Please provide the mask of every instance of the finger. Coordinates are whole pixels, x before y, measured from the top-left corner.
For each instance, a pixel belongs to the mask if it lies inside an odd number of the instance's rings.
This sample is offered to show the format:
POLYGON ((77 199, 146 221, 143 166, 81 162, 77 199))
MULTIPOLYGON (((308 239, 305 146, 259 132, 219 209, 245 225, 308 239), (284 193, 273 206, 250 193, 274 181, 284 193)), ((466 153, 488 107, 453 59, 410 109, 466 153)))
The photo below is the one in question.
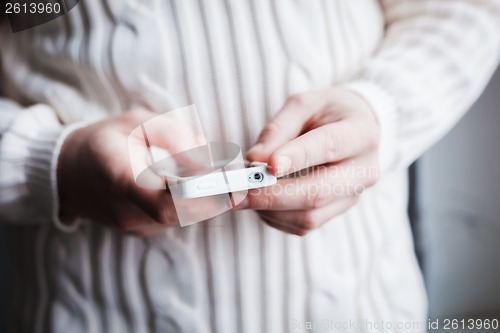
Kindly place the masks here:
POLYGON ((268 225, 276 229, 288 234, 291 234, 299 236, 304 236, 308 233, 306 231, 286 224, 280 221, 274 220, 272 218, 263 216, 260 218, 268 225))
POLYGON ((130 183, 125 193, 125 195, 130 201, 144 212, 157 223, 167 225, 178 225, 178 218, 172 198, 168 190, 151 190, 142 188, 134 183, 130 183))
POLYGON ((206 144, 202 131, 198 128, 197 124, 190 124, 189 120, 171 116, 168 112, 163 114, 159 114, 141 109, 130 111, 128 117, 132 124, 137 127, 134 131, 137 137, 146 143, 150 147, 154 146, 167 149, 171 155, 206 144))
POLYGON ((178 226, 181 222, 188 223, 195 220, 199 221, 208 219, 214 216, 218 215, 227 210, 227 205, 231 203, 229 197, 225 194, 189 199, 179 197, 175 197, 175 202, 170 192, 166 191, 150 191, 141 189, 135 196, 138 207, 142 209, 150 216, 160 224, 170 226, 178 226))
POLYGON ((153 219, 140 208, 130 203, 123 200, 117 200, 110 203, 109 211, 110 212, 108 221, 110 225, 121 230, 126 232, 130 232, 143 226, 147 226, 158 225, 156 221, 153 219))
POLYGON ((164 233, 168 226, 164 225, 155 224, 153 225, 138 225, 126 231, 127 232, 137 236, 146 237, 148 237, 162 233, 164 233))
POLYGON ((343 213, 356 204, 359 200, 359 196, 351 196, 332 203, 321 208, 310 210, 288 211, 259 211, 259 215, 266 221, 269 221, 277 226, 279 226, 280 230, 298 235, 303 235, 327 222, 343 213))
MULTIPOLYGON (((129 152, 135 177, 146 168, 150 165, 163 160, 168 157, 173 156, 175 161, 185 167, 196 166, 196 162, 188 152, 195 148, 206 144, 202 131, 194 124, 190 124, 188 120, 175 118, 168 113, 162 114, 156 114, 148 111, 140 110, 134 110, 127 115, 130 123, 137 126, 128 135, 128 140, 129 152)), ((208 151, 203 157, 208 158, 208 151)))
POLYGON ((318 165, 340 161, 357 155, 368 149, 372 145, 371 139, 366 131, 362 132, 356 122, 348 119, 328 124, 312 130, 280 146, 271 156, 269 160, 269 165, 271 170, 278 178, 306 168, 318 165))
POLYGON ((321 98, 323 93, 319 92, 309 92, 289 97, 282 108, 269 122, 264 128, 259 137, 256 145, 248 151, 246 158, 251 161, 268 161, 270 156, 277 148, 300 135, 303 131, 308 119, 317 111, 323 107, 325 98, 321 98))
POLYGON ((306 174, 296 177, 280 178, 274 186, 265 187, 248 191, 247 199, 236 208, 243 209, 266 210, 306 210, 320 208, 332 202, 349 196, 361 194, 365 189, 376 182, 378 175, 378 167, 376 163, 376 159, 374 156, 365 158, 371 162, 362 163, 361 159, 357 161, 349 160, 343 162, 337 165, 329 166, 323 166, 308 170, 306 174))

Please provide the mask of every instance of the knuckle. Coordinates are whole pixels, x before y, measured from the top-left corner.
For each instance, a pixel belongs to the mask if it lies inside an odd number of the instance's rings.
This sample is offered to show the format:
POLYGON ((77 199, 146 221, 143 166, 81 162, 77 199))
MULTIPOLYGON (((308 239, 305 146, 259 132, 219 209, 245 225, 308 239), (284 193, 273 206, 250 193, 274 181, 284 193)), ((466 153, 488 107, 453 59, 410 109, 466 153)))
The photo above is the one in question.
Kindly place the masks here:
POLYGON ((154 115, 153 113, 144 109, 136 108, 138 109, 133 109, 127 112, 124 116, 126 120, 132 124, 137 125, 139 125, 145 122, 153 117, 154 115))
POLYGON ((259 142, 265 142, 267 141, 276 135, 276 134, 281 132, 281 125, 275 120, 271 120, 270 122, 266 124, 259 136, 258 141, 259 142))
POLYGON ((379 174, 377 173, 369 177, 369 181, 368 185, 371 186, 375 185, 378 182, 379 178, 379 174))
POLYGON ((249 193, 247 197, 249 202, 249 207, 252 207, 253 209, 260 210, 265 210, 263 211, 270 210, 273 206, 273 197, 270 195, 259 195, 251 193, 249 193))
POLYGON ((276 201, 275 197, 271 195, 267 196, 262 196, 261 199, 261 208, 262 206, 264 210, 271 210, 275 207, 276 201))
POLYGON ((140 223, 134 219, 130 219, 128 220, 124 220, 119 223, 118 228, 127 233, 135 233, 139 231, 140 229, 140 223))
POLYGON ((355 195, 351 197, 351 206, 356 205, 358 203, 359 203, 361 196, 362 195, 355 195))
POLYGON ((284 223, 283 222, 278 220, 275 218, 269 216, 261 215, 262 220, 268 225, 278 230, 280 230, 286 232, 284 227, 284 223))
POLYGON ((343 212, 357 204, 358 204, 362 195, 362 193, 356 193, 354 194, 353 194, 342 200, 344 201, 343 205, 346 207, 340 211, 343 212), (345 202, 345 206, 344 204, 345 202))
POLYGON ((162 210, 161 210, 152 216, 152 217, 154 221, 161 225, 165 225, 169 224, 170 220, 167 214, 167 213, 162 210))
POLYGON ((140 229, 137 230, 127 231, 127 233, 138 237, 147 237, 149 235, 147 231, 140 229))
POLYGON ((125 118, 128 120, 135 122, 143 118, 141 117, 144 113, 144 111, 139 109, 134 109, 129 111, 125 114, 125 118))
POLYGON ((325 152, 328 161, 334 161, 340 154, 341 153, 342 141, 339 135, 336 134, 329 131, 324 133, 325 152))
POLYGON ((263 214, 261 214, 259 213, 260 218, 267 224, 275 228, 276 228, 275 223, 267 216, 263 214))
POLYGON ((159 204, 161 203, 154 204, 151 210, 153 213, 149 216, 156 222, 158 226, 162 225, 165 226, 174 225, 178 222, 178 218, 177 213, 173 206, 173 203, 169 203, 165 204, 159 204))
POLYGON ((261 140, 263 138, 265 138, 281 131, 282 131, 281 125, 276 121, 270 121, 265 127, 262 132, 261 136, 261 140))
POLYGON ((376 184, 378 181, 380 177, 379 169, 378 166, 376 166, 373 171, 369 172, 365 178, 364 184, 366 187, 370 187, 376 184))
MULTIPOLYGON (((314 159, 314 154, 309 147, 301 145, 297 145, 291 149, 287 149, 289 150, 285 153, 291 158, 291 166, 288 170, 289 173, 298 172, 307 167, 307 165, 311 164, 314 159)), ((281 155, 283 151, 278 151, 272 157, 276 159, 279 155, 281 155)))
POLYGON ((286 101, 286 105, 297 106, 302 106, 306 104, 306 102, 307 96, 304 94, 296 94, 289 96, 286 101))
POLYGON ((172 209, 166 209, 166 213, 164 214, 165 216, 163 221, 160 221, 160 223, 167 225, 177 225, 179 222, 179 218, 175 209, 174 210, 172 206, 172 209))
POLYGON ((363 183, 358 183, 357 186, 354 186, 352 191, 349 193, 354 196, 358 196, 362 195, 368 186, 363 183))
POLYGON ((330 197, 324 194, 323 191, 317 191, 317 192, 310 195, 310 199, 307 202, 306 207, 310 209, 315 209, 320 208, 324 206, 328 203, 330 197))
POLYGON ((301 217, 299 224, 299 228, 303 231, 310 231, 316 228, 317 224, 317 220, 315 215, 311 212, 305 212, 301 217))
POLYGON ((309 230, 302 229, 298 229, 293 232, 293 234, 294 234, 298 236, 302 237, 306 236, 309 232, 309 230))

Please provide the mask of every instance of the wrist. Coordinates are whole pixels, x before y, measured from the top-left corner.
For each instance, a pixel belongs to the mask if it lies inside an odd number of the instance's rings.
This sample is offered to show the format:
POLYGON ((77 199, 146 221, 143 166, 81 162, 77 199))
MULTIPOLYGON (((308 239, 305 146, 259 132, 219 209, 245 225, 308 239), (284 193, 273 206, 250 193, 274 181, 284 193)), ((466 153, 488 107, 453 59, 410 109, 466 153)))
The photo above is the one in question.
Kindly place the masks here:
POLYGON ((74 231, 78 228, 79 224, 74 208, 73 192, 77 178, 76 167, 82 162, 79 156, 80 144, 86 123, 78 123, 67 126, 60 136, 58 144, 54 150, 53 169, 53 182, 54 204, 53 211, 55 224, 60 230, 68 232, 74 231))
POLYGON ((347 89, 358 95, 369 104, 378 124, 380 131, 379 157, 381 172, 383 173, 387 170, 393 167, 396 155, 397 129, 397 106, 396 102, 390 94, 377 84, 369 81, 359 80, 343 85, 343 88, 347 89))

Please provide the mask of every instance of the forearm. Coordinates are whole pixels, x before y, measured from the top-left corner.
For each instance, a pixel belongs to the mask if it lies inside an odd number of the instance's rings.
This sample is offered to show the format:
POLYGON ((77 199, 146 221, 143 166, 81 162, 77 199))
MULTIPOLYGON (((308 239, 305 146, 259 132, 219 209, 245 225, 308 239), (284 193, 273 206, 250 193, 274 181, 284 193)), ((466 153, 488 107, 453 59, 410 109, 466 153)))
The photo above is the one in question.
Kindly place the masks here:
POLYGON ((387 25, 386 33, 378 51, 363 68, 356 80, 347 86, 362 96, 370 103, 377 114, 382 131, 381 160, 383 170, 406 167, 450 129, 460 118, 480 94, 496 67, 500 48, 500 3, 496 0, 459 0, 455 1, 439 0, 384 0, 383 2, 387 25))
POLYGON ((0 99, 0 106, 0 221, 6 223, 22 224, 45 223, 51 223, 57 220, 57 208, 58 204, 56 174, 58 151, 65 136, 72 129, 61 124, 52 108, 46 105, 39 104, 24 108, 7 99, 0 99))

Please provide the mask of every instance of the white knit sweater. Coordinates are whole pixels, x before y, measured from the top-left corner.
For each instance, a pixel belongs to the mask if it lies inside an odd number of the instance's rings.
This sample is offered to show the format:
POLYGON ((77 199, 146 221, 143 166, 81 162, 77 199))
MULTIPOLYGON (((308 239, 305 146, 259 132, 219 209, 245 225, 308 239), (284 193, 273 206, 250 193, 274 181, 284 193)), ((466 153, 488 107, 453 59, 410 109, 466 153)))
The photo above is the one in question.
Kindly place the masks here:
POLYGON ((372 332, 384 320, 386 331, 406 331, 399 326, 411 325, 411 332, 424 331, 414 322, 426 323, 426 304, 423 284, 414 256, 406 212, 407 193, 406 167, 450 128, 477 98, 496 65, 500 47, 500 5, 498 0, 312 0, 182 0, 159 1, 117 0, 84 0, 67 15, 33 29, 12 35, 5 21, 0 31, 0 53, 6 99, 0 101, 0 220, 6 227, 15 278, 12 329, 17 332, 166 332, 269 333, 305 331, 306 325, 316 325, 316 332, 331 332, 342 324, 354 332, 372 332), (229 212, 208 222, 184 228, 172 228, 164 235, 147 239, 128 236, 88 221, 70 234, 53 223, 58 204, 55 176, 58 148, 72 127, 119 114, 138 104, 158 112, 194 103, 198 106, 208 139, 238 142, 245 150, 251 146, 263 126, 290 94, 343 83, 371 102, 382 129, 381 161, 384 175, 378 184, 366 192, 357 206, 305 237, 290 236, 266 226, 253 211, 229 212))

